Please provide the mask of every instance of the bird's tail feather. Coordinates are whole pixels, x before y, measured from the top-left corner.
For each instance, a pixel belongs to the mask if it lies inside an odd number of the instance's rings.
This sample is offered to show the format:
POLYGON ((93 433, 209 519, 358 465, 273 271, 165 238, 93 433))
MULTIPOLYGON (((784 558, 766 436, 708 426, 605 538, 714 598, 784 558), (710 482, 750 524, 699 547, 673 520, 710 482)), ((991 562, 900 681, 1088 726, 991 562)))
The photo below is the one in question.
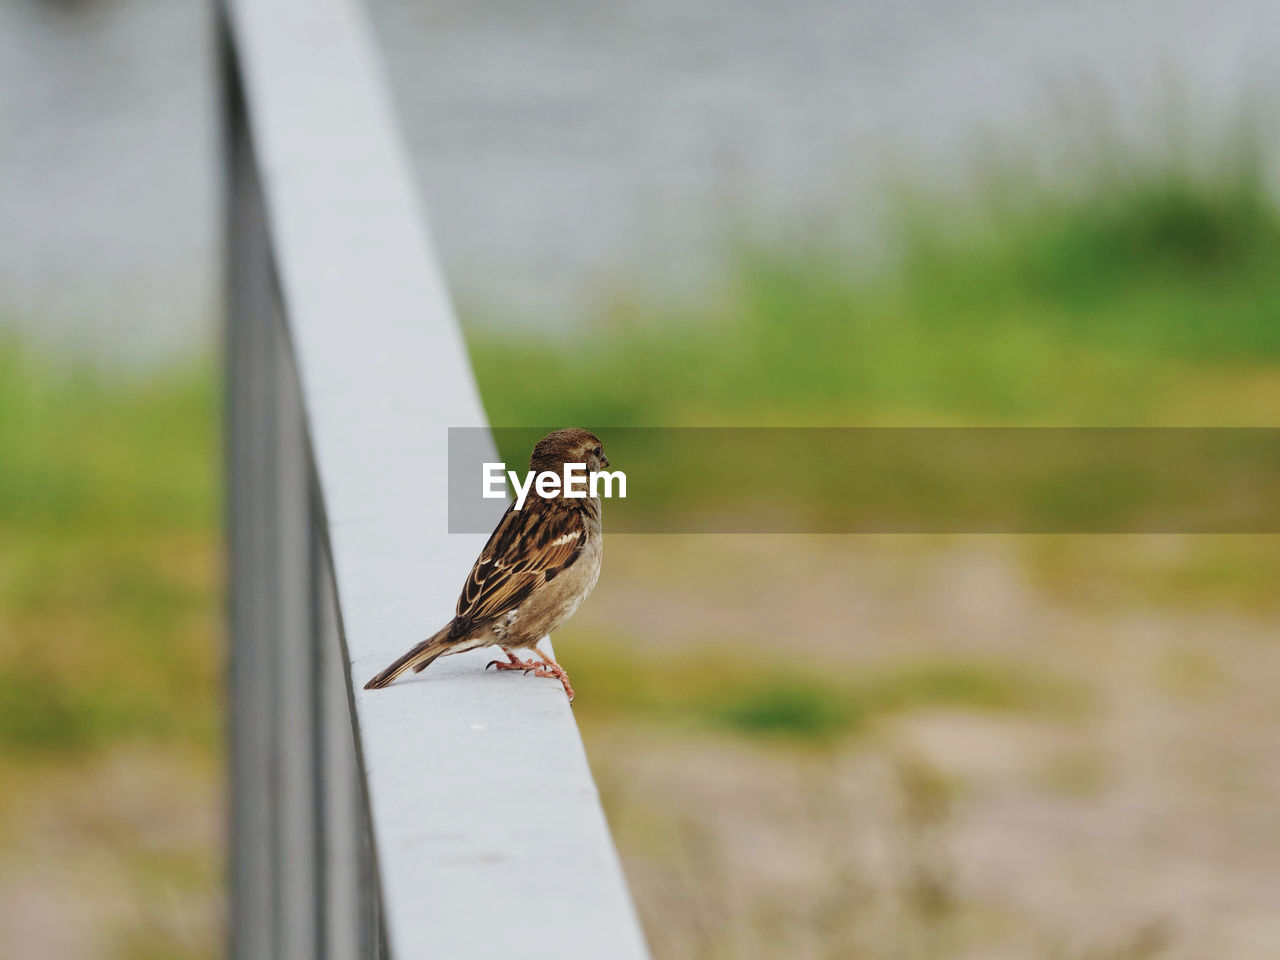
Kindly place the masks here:
POLYGON ((377 689, 387 686, 401 674, 411 668, 419 672, 449 649, 449 645, 445 642, 451 625, 446 625, 433 636, 415 645, 365 684, 365 689, 377 689))

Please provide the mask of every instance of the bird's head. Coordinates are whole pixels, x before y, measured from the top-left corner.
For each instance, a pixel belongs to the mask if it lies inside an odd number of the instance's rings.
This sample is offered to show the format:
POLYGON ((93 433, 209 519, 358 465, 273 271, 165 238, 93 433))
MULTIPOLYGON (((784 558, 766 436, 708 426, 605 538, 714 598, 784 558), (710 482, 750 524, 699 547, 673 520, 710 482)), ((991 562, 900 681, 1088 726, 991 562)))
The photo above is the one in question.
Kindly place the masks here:
POLYGON ((565 428, 551 433, 539 440, 535 446, 530 459, 530 470, 560 472, 565 463, 584 463, 588 472, 608 469, 609 462, 603 451, 602 441, 590 431, 578 428, 565 428))

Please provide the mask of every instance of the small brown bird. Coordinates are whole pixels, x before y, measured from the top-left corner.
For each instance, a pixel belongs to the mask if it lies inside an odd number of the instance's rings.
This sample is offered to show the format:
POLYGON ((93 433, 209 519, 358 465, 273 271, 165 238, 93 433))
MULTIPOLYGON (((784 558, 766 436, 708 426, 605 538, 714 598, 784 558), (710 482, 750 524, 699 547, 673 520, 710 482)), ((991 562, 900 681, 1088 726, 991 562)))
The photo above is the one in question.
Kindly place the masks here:
MULTIPOLYGON (((489 662, 501 670, 520 670, 560 680, 570 701, 575 696, 566 671, 535 645, 569 619, 598 582, 602 558, 602 510, 599 496, 569 498, 562 489, 555 497, 529 496, 519 511, 514 502, 504 514, 473 567, 462 590, 453 620, 431 637, 419 643, 368 682, 364 689, 384 688, 408 668, 421 672, 438 657, 490 645, 501 647, 509 660, 489 662), (530 651, 539 661, 518 659, 516 650, 530 651)), ((609 468, 600 440, 588 430, 569 428, 553 432, 537 442, 530 458, 531 471, 563 474, 565 463, 582 463, 589 473, 609 468)))

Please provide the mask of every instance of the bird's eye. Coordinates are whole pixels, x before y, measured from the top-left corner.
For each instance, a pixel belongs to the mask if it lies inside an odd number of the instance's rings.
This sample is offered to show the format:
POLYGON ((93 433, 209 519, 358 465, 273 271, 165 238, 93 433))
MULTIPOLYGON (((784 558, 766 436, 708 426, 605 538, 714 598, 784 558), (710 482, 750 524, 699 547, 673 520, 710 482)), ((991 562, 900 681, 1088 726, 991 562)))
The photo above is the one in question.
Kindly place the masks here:
POLYGON ((602 455, 602 446, 598 446, 593 449, 593 454, 598 457, 602 455))

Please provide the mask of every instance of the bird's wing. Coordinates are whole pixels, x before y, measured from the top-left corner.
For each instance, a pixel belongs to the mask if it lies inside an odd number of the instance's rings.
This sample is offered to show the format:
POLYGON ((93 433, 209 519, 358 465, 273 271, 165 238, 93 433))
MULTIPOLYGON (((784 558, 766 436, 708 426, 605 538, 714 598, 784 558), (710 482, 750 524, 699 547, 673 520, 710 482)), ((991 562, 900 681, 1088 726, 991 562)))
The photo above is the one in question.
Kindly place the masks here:
POLYGON ((584 543, 586 532, 580 512, 575 509, 528 509, 516 511, 513 507, 507 510, 470 572, 458 602, 455 619, 450 635, 458 638, 477 623, 495 618, 518 606, 540 584, 550 580, 577 560, 584 543))

